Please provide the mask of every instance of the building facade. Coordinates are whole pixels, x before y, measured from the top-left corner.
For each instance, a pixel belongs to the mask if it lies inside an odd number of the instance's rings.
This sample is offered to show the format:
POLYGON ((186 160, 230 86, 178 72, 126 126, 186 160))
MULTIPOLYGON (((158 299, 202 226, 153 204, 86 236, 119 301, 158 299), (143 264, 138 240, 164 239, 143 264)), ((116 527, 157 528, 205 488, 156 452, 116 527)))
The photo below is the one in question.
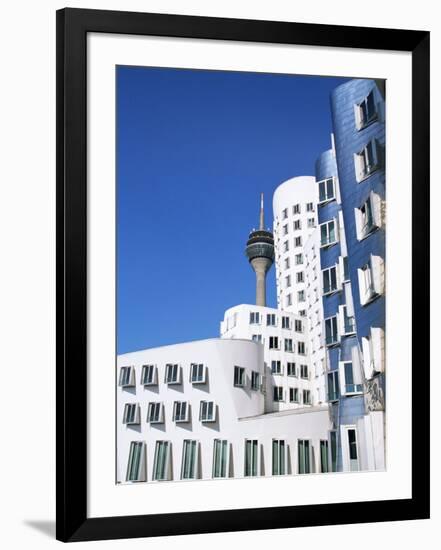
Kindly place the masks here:
POLYGON ((331 96, 332 146, 317 158, 314 176, 295 177, 280 184, 273 196, 273 232, 265 228, 262 196, 258 229, 250 232, 245 252, 256 277, 256 305, 240 304, 227 310, 220 324, 220 338, 184 343, 119 355, 117 359, 117 483, 339 472, 385 469, 385 246, 384 89, 374 80, 352 80, 336 89, 331 96), (266 274, 275 260, 278 308, 266 306, 266 274))

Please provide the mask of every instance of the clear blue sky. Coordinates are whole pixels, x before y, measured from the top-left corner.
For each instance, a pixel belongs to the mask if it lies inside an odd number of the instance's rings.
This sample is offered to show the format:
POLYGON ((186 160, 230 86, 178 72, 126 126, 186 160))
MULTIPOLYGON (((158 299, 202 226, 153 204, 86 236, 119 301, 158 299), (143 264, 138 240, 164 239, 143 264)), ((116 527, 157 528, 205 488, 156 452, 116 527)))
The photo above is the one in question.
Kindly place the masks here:
MULTIPOLYGON (((250 230, 258 224, 259 194, 264 191, 266 199, 266 226, 272 226, 272 193, 283 180, 299 175, 313 175, 315 161, 319 154, 330 147, 331 123, 329 101, 329 93, 346 79, 337 78, 133 67, 117 67, 117 341, 118 353, 186 341, 219 336, 219 324, 226 308, 242 303, 253 303, 255 296, 255 276, 243 253, 250 230)), ((268 305, 276 306, 274 266, 267 278, 268 305)))

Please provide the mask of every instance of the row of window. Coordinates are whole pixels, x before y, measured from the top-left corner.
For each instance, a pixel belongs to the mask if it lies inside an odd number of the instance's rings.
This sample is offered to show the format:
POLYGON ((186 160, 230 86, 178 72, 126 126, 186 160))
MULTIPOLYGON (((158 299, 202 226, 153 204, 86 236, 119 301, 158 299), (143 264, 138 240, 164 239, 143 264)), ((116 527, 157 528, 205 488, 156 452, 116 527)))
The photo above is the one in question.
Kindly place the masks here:
MULTIPOLYGON (((268 349, 276 350, 280 350, 280 344, 282 340, 281 338, 275 336, 267 337, 268 343, 268 349)), ((283 350, 288 353, 295 353, 295 342, 290 338, 283 339, 284 343, 283 350)), ((305 343, 298 341, 297 344, 297 354, 302 355, 306 355, 306 350, 305 343)), ((265 340, 261 334, 252 334, 252 340, 260 343, 265 344, 265 340)))
MULTIPOLYGON (((164 406, 163 402, 148 402, 146 421, 151 424, 161 424, 165 422, 164 406)), ((190 404, 186 401, 174 401, 173 406, 172 420, 176 423, 185 422, 189 422, 190 418, 190 404)), ((137 403, 126 403, 124 409, 123 418, 122 423, 128 425, 139 425, 141 421, 140 418, 140 405, 137 403)), ((202 422, 216 422, 217 408, 213 401, 200 401, 199 412, 199 420, 202 422)))
MULTIPOLYGON (((158 385, 158 367, 154 364, 147 364, 142 366, 140 384, 146 386, 154 386, 158 385)), ((182 384, 182 369, 181 365, 174 363, 165 364, 164 383, 169 384, 182 384)), ((207 375, 207 367, 201 363, 190 363, 189 382, 193 384, 202 384, 206 383, 207 375)), ((135 366, 124 366, 120 368, 119 386, 126 387, 136 386, 135 373, 135 366)))
MULTIPOLYGON (((286 371, 288 376, 297 377, 304 379, 309 379, 309 372, 308 365, 304 364, 300 364, 298 369, 296 363, 292 362, 287 362, 286 367, 286 371)), ((271 360, 271 374, 284 375, 283 363, 279 360, 271 360)))
MULTIPOLYGON (((294 231, 298 231, 302 229, 302 220, 300 219, 296 219, 295 221, 294 219, 292 226, 294 231)), ((316 221, 314 217, 309 217, 311 218, 307 218, 307 228, 310 229, 314 228, 316 224, 316 221)), ((282 225, 282 236, 285 236, 289 234, 289 225, 290 224, 286 223, 282 225)), ((297 245, 295 246, 301 246, 301 244, 297 245)))
MULTIPOLYGON (((310 390, 303 389, 301 394, 299 388, 292 387, 288 389, 287 395, 288 395, 288 403, 294 403, 308 405, 312 405, 311 394, 310 390), (300 400, 300 396, 302 396, 302 400, 300 400)), ((273 402, 286 402, 285 393, 285 389, 281 386, 273 386, 273 402)))
MULTIPOLYGON (((180 480, 201 479, 200 442, 196 440, 187 439, 183 441, 180 475, 180 480)), ((173 479, 172 458, 172 445, 170 441, 156 440, 151 480, 156 481, 165 481, 173 479)), ((226 439, 215 439, 213 443, 212 460, 212 478, 217 479, 228 478, 233 474, 231 444, 226 439)), ((126 476, 126 481, 131 482, 146 481, 146 444, 141 441, 131 441, 126 476)), ((290 446, 285 439, 273 439, 271 446, 271 475, 287 475, 292 473, 290 446)), ((243 451, 243 476, 248 477, 254 477, 262 475, 263 471, 261 459, 262 449, 257 439, 245 439, 243 451)), ((337 471, 337 445, 335 432, 330 432, 330 440, 320 440, 319 457, 319 468, 321 473, 337 471)), ((296 473, 301 474, 308 474, 315 471, 313 443, 307 439, 298 439, 296 444, 297 448, 297 462, 296 473)), ((358 453, 355 429, 348 430, 348 441, 350 457, 354 460, 358 460, 358 453)))
MULTIPOLYGON (((292 208, 292 213, 293 215, 297 215, 301 214, 301 205, 299 204, 294 204, 292 208)), ((309 202, 305 204, 306 213, 307 212, 314 212, 314 204, 313 202, 309 202)), ((282 212, 282 218, 283 220, 288 218, 289 213, 289 209, 285 208, 282 212)))
MULTIPOLYGON (((265 316, 259 312, 250 312, 249 319, 249 324, 258 325, 262 323, 265 316)), ((278 326, 279 320, 277 314, 272 313, 270 314, 266 314, 266 326, 278 326)), ((281 325, 282 329, 286 329, 291 330, 291 320, 289 316, 281 316, 281 325)), ((294 320, 294 330, 297 332, 303 332, 303 325, 301 320, 294 320)))

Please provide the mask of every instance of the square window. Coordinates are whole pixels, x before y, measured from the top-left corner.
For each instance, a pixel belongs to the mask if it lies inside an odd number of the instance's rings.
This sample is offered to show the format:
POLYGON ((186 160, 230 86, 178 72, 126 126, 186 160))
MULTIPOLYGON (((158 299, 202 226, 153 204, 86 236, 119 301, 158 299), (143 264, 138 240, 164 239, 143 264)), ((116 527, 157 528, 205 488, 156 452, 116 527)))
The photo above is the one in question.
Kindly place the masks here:
POLYGON ((168 384, 180 384, 181 380, 180 379, 180 366, 177 364, 166 364, 165 382, 168 384))
POLYGON ((212 401, 201 401, 200 406, 200 416, 199 418, 201 422, 214 422, 216 419, 216 410, 215 403, 212 401))
POLYGON ((177 423, 182 422, 188 422, 189 414, 188 416, 189 411, 189 407, 187 402, 185 401, 176 401, 174 402, 173 413, 173 421, 177 423))
POLYGON ((276 326, 276 315, 274 314, 267 314, 267 326, 276 326))
POLYGON ((319 190, 319 204, 323 204, 335 199, 334 179, 335 178, 331 177, 318 182, 319 190))
POLYGON ((260 313, 258 312, 250 312, 250 324, 260 324, 260 313))

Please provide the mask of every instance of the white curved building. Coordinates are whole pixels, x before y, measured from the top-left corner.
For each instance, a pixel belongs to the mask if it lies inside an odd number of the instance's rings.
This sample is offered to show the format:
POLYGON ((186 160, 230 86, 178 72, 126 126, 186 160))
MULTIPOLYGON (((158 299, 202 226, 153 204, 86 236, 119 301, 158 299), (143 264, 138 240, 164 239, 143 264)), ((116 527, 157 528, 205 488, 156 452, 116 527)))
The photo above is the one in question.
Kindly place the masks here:
POLYGON ((304 247, 317 225, 317 212, 318 192, 315 178, 311 176, 300 176, 288 180, 279 185, 274 193, 273 200, 275 254, 278 308, 305 316, 307 307, 304 247))

